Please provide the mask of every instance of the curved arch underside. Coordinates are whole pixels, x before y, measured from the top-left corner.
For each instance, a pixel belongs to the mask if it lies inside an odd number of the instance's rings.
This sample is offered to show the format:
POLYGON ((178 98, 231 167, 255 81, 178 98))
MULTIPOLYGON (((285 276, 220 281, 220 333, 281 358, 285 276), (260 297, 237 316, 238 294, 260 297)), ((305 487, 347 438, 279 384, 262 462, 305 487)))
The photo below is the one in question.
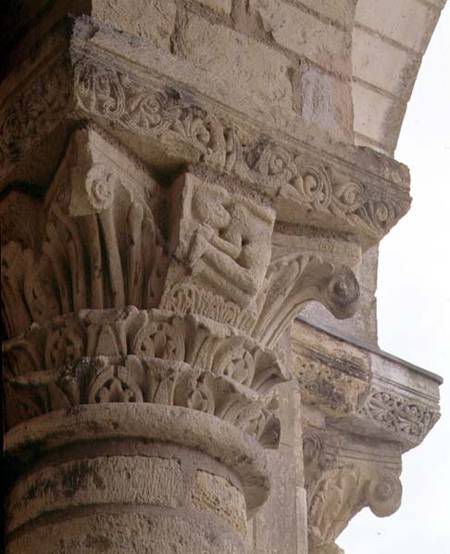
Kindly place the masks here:
POLYGON ((353 76, 354 130, 356 144, 370 147, 382 152, 392 155, 395 149, 408 102, 425 52, 446 0, 358 0, 356 7, 352 54, 353 76))

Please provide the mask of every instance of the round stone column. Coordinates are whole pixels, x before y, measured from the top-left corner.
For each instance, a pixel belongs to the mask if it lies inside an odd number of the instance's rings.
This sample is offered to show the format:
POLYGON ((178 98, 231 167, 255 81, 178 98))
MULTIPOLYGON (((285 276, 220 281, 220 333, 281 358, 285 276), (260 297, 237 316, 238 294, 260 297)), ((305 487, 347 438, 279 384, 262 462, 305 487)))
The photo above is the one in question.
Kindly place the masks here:
POLYGON ((47 554, 112 552, 119 553, 240 554, 246 552, 247 517, 266 500, 269 486, 264 450, 252 437, 226 422, 208 414, 180 407, 151 404, 111 403, 76 407, 65 411, 55 411, 29 420, 16 426, 8 432, 6 439, 7 453, 18 461, 20 474, 8 497, 7 554, 24 554, 42 552, 47 554))

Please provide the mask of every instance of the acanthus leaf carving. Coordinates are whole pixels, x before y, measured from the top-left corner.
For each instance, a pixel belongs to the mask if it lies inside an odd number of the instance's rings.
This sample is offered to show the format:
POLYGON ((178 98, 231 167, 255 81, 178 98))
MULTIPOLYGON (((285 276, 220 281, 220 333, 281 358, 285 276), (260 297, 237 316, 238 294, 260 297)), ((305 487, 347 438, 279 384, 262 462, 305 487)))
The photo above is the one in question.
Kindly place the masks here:
MULTIPOLYGON (((43 322, 62 314, 87 308, 100 309, 130 304, 145 307, 156 306, 160 299, 168 263, 163 238, 153 214, 152 199, 158 184, 126 158, 124 164, 135 170, 135 175, 120 174, 114 166, 107 170, 104 162, 95 162, 96 158, 105 159, 104 149, 111 148, 101 136, 91 130, 81 130, 76 132, 38 214, 44 232, 40 245, 29 245, 10 241, 2 248, 2 282, 7 290, 4 303, 4 318, 10 336, 19 333, 34 322, 43 322), (78 166, 73 167, 73 158, 78 159, 78 166), (138 188, 132 180, 141 180, 138 188)), ((7 197, 2 208, 6 212, 9 208, 7 197)))
POLYGON ((305 477, 307 493, 308 519, 308 536, 309 548, 313 554, 343 554, 343 550, 336 545, 335 541, 355 515, 365 507, 369 507, 377 517, 386 517, 396 512, 401 503, 402 487, 399 477, 400 470, 382 464, 376 455, 371 462, 366 453, 359 458, 354 447, 350 447, 349 458, 343 452, 339 454, 334 448, 327 445, 327 434, 307 428, 303 438, 303 447, 305 466, 305 477))

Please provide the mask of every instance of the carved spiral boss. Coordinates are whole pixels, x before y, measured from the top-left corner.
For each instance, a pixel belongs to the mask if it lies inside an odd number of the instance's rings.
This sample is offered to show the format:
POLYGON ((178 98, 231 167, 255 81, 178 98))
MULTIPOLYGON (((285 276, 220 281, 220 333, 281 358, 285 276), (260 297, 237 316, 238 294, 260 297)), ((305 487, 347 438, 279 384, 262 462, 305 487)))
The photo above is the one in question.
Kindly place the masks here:
MULTIPOLYGON (((67 452, 55 475, 48 477, 46 468, 21 479, 11 493, 9 525, 12 553, 30 551, 29 526, 47 517, 51 525, 66 525, 47 511, 81 510, 86 504, 96 517, 109 518, 96 505, 125 503, 134 475, 141 470, 156 475, 159 470, 176 480, 181 467, 171 465, 170 443, 204 452, 209 461, 195 457, 196 470, 188 469, 191 491, 187 511, 206 510, 222 522, 229 531, 220 533, 215 552, 243 552, 246 513, 251 514, 266 498, 269 485, 262 447, 277 448, 280 427, 275 411, 276 385, 291 378, 272 349, 302 303, 316 298, 341 318, 353 313, 360 292, 356 278, 348 267, 337 266, 321 254, 291 250, 289 235, 272 246, 275 212, 271 207, 184 173, 168 190, 163 190, 141 165, 92 127, 75 132, 40 209, 22 193, 12 193, 4 202, 4 224, 2 258, 3 320, 10 338, 3 344, 9 450, 18 456, 27 449, 23 437, 29 433, 52 460, 54 449, 64 446, 67 452), (138 469, 123 469, 121 491, 102 494, 98 472, 112 472, 108 440, 139 440, 144 437, 160 446, 135 446, 138 469), (15 202, 31 219, 15 237, 8 235, 15 202), (101 438, 92 460, 80 463, 76 444, 101 438), (194 436, 183 418, 193 418, 205 436, 194 436), (223 444, 235 444, 232 457, 223 444), (213 458, 222 462, 227 469, 217 469, 213 458), (152 418, 142 427, 142 413, 152 418), (45 488, 45 478, 54 485, 45 488)), ((304 194, 318 198, 317 182, 306 176, 300 186, 304 194)), ((142 503, 154 507, 163 492, 144 489, 142 503)), ((186 553, 204 548, 202 534, 192 533, 186 553)), ((167 523, 156 524, 155 538, 167 523)), ((116 456, 114 464, 132 463, 116 456)), ((383 492, 374 488, 374 498, 383 492)))

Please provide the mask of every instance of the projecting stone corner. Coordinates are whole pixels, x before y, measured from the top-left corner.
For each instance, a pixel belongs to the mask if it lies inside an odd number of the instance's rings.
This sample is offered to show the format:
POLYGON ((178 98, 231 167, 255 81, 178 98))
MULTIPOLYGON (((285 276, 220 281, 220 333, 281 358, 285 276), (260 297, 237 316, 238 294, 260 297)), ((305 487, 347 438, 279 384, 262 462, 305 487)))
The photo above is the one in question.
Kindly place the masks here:
POLYGON ((356 514, 365 507, 369 507, 376 516, 385 517, 395 512, 400 506, 402 490, 400 479, 402 453, 420 444, 439 417, 439 377, 375 349, 328 333, 297 319, 292 330, 293 372, 300 385, 304 410, 304 424, 303 447, 308 505, 308 530, 310 551, 316 554, 337 554, 343 552, 334 542, 356 514))

